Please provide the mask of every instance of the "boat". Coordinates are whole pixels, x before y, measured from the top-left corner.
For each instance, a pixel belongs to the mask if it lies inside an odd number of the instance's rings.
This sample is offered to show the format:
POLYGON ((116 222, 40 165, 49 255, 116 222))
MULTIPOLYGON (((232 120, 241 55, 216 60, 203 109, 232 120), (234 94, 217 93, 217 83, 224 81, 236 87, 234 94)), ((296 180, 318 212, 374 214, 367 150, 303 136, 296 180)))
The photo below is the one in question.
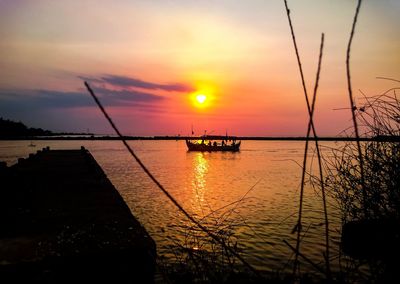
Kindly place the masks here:
POLYGON ((31 143, 27 146, 30 147, 37 147, 35 146, 37 145, 33 144, 32 140, 31 143))
POLYGON ((215 152, 213 151, 225 151, 236 152, 240 150, 241 141, 237 142, 236 137, 228 136, 207 136, 205 135, 198 138, 186 139, 186 144, 188 148, 188 151, 215 152))

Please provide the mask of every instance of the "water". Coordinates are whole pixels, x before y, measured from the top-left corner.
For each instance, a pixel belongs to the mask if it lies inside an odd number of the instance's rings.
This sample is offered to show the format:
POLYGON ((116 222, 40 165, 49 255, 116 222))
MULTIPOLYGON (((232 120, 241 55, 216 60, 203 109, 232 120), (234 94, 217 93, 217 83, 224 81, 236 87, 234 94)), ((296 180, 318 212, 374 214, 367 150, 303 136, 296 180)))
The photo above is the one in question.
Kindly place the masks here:
MULTIPOLYGON (((294 246, 296 235, 291 232, 297 220, 299 193, 304 142, 296 141, 243 141, 241 151, 237 153, 216 152, 210 153, 187 152, 185 141, 130 141, 129 143, 154 175, 187 211, 197 218, 213 214, 204 220, 205 224, 223 220, 219 226, 234 222, 234 234, 241 252, 245 259, 256 268, 265 271, 276 271, 285 268, 293 252, 282 241, 286 240, 294 246)), ((53 149, 76 149, 83 145, 91 152, 125 200, 133 213, 156 241, 158 253, 168 258, 173 256, 169 245, 184 241, 184 227, 190 224, 142 171, 119 141, 32 141, 37 147, 28 147, 30 141, 0 141, 0 160, 5 161, 10 165, 16 162, 19 157, 25 157, 39 149, 48 146, 53 149)), ((304 236, 301 249, 303 253, 313 261, 322 266, 324 248, 324 234, 322 200, 313 188, 306 186, 304 208, 304 236)), ((332 256, 338 255, 339 233, 339 216, 336 210, 330 205, 332 256)), ((328 142, 324 145, 335 147, 335 142, 328 142)), ((314 269, 303 264, 303 269, 314 269)))

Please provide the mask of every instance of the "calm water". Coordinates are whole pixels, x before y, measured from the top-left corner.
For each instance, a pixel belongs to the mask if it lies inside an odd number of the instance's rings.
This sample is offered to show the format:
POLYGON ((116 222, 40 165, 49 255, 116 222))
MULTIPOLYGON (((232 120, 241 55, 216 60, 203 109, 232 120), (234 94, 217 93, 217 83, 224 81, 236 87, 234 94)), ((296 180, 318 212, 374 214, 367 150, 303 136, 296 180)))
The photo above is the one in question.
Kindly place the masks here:
MULTIPOLYGON (((187 152, 184 141, 131 141, 130 144, 149 169, 179 202, 192 214, 198 218, 208 217, 204 222, 220 222, 221 226, 234 222, 234 232, 243 255, 252 265, 261 270, 274 271, 284 268, 292 254, 291 250, 282 242, 286 240, 295 245, 295 235, 291 233, 297 217, 301 170, 304 142, 290 141, 243 141, 240 153, 203 153, 187 152)), ((83 145, 91 152, 130 207, 132 211, 156 241, 159 254, 171 258, 171 251, 167 246, 183 240, 184 226, 190 224, 152 183, 139 168, 123 147, 122 143, 117 141, 32 141, 37 147, 28 147, 30 141, 0 141, 0 159, 11 165, 20 157, 26 157, 30 153, 47 146, 53 149, 76 149, 83 145)), ((304 209, 304 228, 306 232, 302 244, 302 252, 317 263, 321 262, 324 249, 324 235, 322 201, 312 187, 306 187, 304 209)), ((335 210, 331 207, 332 236, 333 256, 337 254, 339 218, 335 210)), ((331 142, 324 145, 334 147, 335 143, 331 142)))

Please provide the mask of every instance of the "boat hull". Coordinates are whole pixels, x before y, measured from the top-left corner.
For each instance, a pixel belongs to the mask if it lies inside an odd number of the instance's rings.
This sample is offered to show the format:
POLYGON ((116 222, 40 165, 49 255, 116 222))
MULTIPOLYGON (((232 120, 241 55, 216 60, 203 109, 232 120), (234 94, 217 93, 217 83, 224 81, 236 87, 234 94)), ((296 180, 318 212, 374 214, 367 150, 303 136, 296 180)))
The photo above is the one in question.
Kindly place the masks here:
POLYGON ((241 142, 231 145, 210 145, 206 144, 194 143, 188 140, 186 140, 186 144, 188 148, 188 151, 192 151, 211 152, 221 151, 226 152, 237 152, 239 151, 241 142))

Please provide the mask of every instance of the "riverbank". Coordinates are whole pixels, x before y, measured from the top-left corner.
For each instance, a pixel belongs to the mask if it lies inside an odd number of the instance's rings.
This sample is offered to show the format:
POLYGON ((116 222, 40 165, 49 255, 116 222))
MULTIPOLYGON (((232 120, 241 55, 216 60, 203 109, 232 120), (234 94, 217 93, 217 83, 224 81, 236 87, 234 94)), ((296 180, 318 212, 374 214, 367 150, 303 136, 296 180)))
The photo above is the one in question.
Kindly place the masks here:
POLYGON ((76 150, 50 150, 46 148, 30 155, 27 159, 20 158, 16 164, 8 168, 5 163, 1 163, 0 172, 2 183, 0 214, 2 229, 0 235, 0 276, 5 282, 66 283, 87 281, 91 283, 99 281, 121 282, 131 278, 132 282, 153 283, 156 253, 155 243, 144 228, 131 213, 131 211, 91 154, 86 149, 76 150))

